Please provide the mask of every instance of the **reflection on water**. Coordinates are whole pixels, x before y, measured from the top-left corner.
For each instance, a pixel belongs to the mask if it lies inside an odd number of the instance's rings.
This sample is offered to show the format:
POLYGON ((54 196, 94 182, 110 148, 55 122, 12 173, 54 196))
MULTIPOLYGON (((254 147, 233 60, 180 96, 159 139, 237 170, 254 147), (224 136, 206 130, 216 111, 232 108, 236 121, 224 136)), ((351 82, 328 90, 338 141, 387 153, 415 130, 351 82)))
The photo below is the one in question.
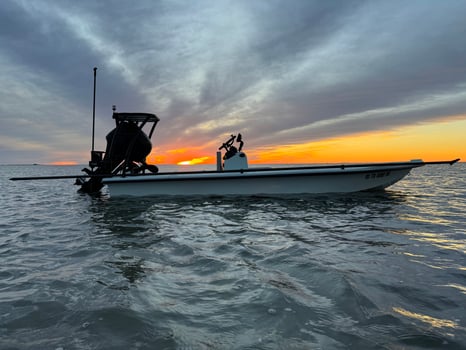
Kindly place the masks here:
POLYGON ((426 323, 435 328, 442 328, 446 327, 451 328, 459 328, 459 324, 455 322, 450 320, 442 319, 435 318, 430 316, 417 313, 411 312, 399 307, 394 307, 393 310, 394 311, 406 317, 407 317, 426 323))
POLYGON ((466 294, 466 286, 450 283, 452 284, 448 284, 444 286, 447 287, 455 288, 460 291, 464 294, 466 294))

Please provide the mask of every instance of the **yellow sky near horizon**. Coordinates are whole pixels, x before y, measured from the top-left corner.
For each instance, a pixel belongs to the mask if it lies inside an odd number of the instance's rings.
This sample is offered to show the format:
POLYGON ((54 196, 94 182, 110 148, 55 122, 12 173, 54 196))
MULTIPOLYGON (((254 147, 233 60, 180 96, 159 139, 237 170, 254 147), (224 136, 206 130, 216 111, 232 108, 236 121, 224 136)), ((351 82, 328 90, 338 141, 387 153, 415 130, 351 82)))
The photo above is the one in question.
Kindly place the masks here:
POLYGON ((261 163, 309 163, 356 162, 401 161, 415 159, 423 159, 424 161, 445 160, 460 158, 466 162, 466 119, 439 122, 401 128, 385 132, 374 132, 328 139, 304 144, 284 146, 268 150, 249 152, 250 161, 261 163))

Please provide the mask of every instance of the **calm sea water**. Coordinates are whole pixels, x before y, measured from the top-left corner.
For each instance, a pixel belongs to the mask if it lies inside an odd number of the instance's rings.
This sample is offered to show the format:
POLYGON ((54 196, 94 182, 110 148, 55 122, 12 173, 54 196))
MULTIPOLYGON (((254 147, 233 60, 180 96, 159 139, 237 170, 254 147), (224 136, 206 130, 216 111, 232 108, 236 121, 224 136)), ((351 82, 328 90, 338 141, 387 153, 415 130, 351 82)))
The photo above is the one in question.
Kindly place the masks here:
POLYGON ((11 182, 8 177, 56 174, 78 174, 80 167, 24 166, 0 166, 0 349, 395 349, 466 349, 466 164, 417 168, 403 181, 384 192, 333 196, 166 198, 113 199, 106 194, 97 199, 79 193, 71 180, 11 182))

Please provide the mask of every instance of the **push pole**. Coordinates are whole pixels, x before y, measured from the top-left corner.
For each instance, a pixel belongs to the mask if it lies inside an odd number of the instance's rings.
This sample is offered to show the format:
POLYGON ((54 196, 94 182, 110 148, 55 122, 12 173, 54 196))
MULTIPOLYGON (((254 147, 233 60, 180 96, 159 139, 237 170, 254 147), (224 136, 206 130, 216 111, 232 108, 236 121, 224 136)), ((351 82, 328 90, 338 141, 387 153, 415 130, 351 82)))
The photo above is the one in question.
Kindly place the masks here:
POLYGON ((97 67, 95 67, 93 68, 94 74, 94 82, 93 101, 93 114, 92 133, 92 155, 94 152, 94 147, 95 129, 95 110, 96 92, 96 77, 97 67))

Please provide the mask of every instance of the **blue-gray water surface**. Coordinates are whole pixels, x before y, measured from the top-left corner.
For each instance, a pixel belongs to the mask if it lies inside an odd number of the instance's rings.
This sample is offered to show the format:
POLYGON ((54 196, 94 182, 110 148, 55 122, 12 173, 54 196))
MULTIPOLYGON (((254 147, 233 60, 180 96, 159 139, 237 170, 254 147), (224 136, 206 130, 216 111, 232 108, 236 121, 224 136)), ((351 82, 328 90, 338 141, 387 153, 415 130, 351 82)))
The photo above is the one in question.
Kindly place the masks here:
POLYGON ((32 166, 0 166, 0 349, 322 349, 466 349, 466 195, 465 164, 431 166, 415 169, 406 179, 382 192, 345 195, 265 197, 112 198, 106 193, 96 198, 77 193, 72 180, 11 182, 9 177, 80 173, 80 167, 32 166))

